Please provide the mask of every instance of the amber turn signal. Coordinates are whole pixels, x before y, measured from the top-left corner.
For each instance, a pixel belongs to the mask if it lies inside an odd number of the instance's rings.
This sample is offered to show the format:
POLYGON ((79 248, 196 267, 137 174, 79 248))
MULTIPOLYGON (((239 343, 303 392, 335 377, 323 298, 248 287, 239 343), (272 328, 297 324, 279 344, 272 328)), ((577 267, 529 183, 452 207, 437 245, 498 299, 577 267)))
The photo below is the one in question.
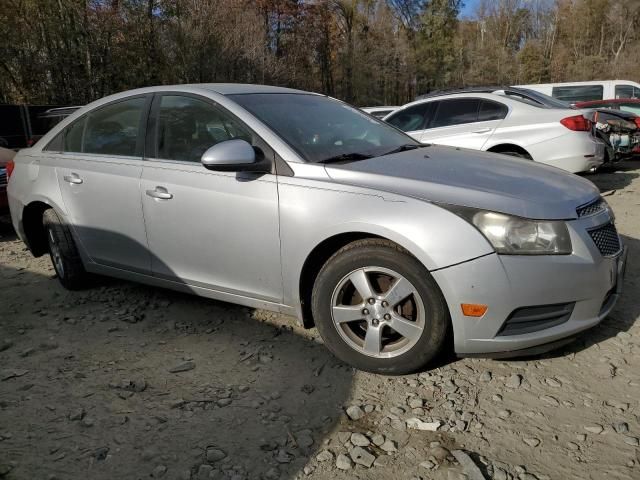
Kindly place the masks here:
POLYGON ((488 305, 476 304, 461 304, 463 315, 471 317, 481 317, 485 314, 488 309, 488 305))

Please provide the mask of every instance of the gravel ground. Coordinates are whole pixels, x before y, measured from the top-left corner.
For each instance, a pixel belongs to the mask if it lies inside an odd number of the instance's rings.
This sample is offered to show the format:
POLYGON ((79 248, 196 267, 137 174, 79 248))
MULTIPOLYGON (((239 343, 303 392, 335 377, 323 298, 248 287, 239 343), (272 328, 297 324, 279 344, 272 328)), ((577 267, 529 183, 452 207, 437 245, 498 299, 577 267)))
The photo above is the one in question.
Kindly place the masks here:
POLYGON ((564 349, 534 359, 507 361, 443 357, 431 371, 393 379, 355 371, 329 356, 314 332, 301 330, 291 318, 153 288, 106 279, 82 292, 66 292, 58 283, 47 258, 34 259, 16 239, 6 218, 0 220, 0 478, 15 479, 294 479, 490 479, 640 479, 640 281, 640 162, 629 163, 617 171, 588 177, 601 188, 616 213, 618 227, 630 249, 625 293, 608 319, 564 349))

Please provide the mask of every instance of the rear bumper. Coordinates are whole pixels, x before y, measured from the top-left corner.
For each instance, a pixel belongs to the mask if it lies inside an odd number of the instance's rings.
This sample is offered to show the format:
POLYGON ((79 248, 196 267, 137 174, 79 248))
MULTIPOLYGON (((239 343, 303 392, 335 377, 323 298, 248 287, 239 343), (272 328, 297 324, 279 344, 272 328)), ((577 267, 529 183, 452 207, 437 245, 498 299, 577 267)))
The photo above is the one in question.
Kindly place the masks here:
POLYGON ((482 257, 469 262, 433 272, 434 277, 440 286, 448 304, 453 325, 455 352, 461 356, 500 356, 529 355, 533 352, 541 353, 545 348, 534 348, 547 345, 551 349, 561 341, 596 325, 604 319, 614 307, 621 291, 626 264, 627 251, 625 247, 617 256, 608 258, 601 255, 588 235, 579 235, 578 229, 571 228, 574 254, 559 256, 506 256, 494 254, 482 257), (522 334, 505 334, 504 324, 514 312, 525 307, 561 305, 572 304, 571 314, 547 327, 533 328, 522 334), (462 303, 488 304, 488 310, 482 318, 464 317, 461 308, 462 303))
POLYGON ((528 147, 531 154, 535 161, 553 166, 574 173, 587 172, 600 166, 604 163, 606 146, 604 142, 592 136, 587 132, 571 132, 546 142, 528 147))

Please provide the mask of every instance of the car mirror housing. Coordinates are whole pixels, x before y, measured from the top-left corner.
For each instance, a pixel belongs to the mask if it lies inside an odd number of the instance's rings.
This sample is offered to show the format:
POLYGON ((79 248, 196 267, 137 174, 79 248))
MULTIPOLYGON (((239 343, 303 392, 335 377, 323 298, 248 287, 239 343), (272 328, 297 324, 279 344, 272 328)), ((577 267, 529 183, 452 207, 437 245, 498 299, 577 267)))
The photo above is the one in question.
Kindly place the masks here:
POLYGON ((234 139, 221 142, 209 148, 201 157, 201 162, 206 169, 217 171, 244 172, 258 172, 267 173, 271 171, 271 163, 265 158, 261 151, 258 151, 244 140, 238 139, 234 139))

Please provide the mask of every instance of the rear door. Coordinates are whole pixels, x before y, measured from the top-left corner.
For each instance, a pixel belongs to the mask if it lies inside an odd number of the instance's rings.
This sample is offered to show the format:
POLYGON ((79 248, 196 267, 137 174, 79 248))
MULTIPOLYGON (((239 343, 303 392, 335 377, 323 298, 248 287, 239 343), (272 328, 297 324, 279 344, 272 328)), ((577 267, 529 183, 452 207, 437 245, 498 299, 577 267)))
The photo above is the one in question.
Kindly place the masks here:
POLYGON ((65 208, 78 240, 91 259, 98 264, 141 273, 150 273, 150 258, 147 245, 140 195, 140 183, 145 125, 151 97, 142 95, 109 103, 86 114, 71 124, 48 145, 45 152, 56 166, 56 172, 65 208))
POLYGON ((507 114, 509 110, 507 106, 499 102, 477 98, 460 98, 439 101, 434 115, 420 139, 424 143, 432 143, 480 150, 495 131, 507 114))
POLYGON ((161 278, 233 294, 250 296, 273 302, 282 302, 282 295, 277 178, 275 174, 210 171, 201 164, 201 156, 210 147, 225 140, 244 139, 258 149, 258 153, 273 158, 274 152, 243 123, 211 100, 198 96, 175 93, 156 96, 153 105, 149 139, 150 149, 145 160, 141 187, 145 219, 154 275, 161 278))

